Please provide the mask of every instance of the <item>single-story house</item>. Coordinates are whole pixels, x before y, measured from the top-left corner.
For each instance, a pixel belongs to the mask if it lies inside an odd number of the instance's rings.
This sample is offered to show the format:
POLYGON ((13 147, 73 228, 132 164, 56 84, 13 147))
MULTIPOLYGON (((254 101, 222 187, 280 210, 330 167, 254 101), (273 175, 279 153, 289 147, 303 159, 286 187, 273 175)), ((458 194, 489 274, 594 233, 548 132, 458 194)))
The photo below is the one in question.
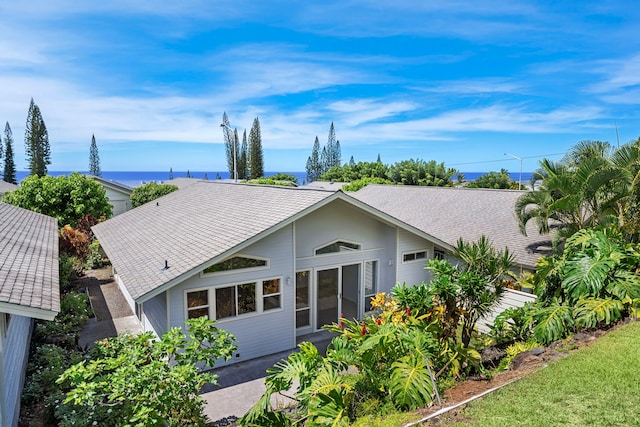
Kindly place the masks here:
POLYGON ((17 189, 19 187, 15 184, 11 183, 1 180, 0 181, 0 199, 2 198, 3 194, 17 189))
MULTIPOLYGON (((377 292, 388 291, 397 283, 417 284, 430 278, 424 267, 426 260, 436 257, 449 257, 458 236, 441 231, 440 221, 422 222, 401 215, 402 211, 429 210, 417 194, 402 200, 408 205, 396 211, 392 206, 383 206, 373 193, 387 190, 387 186, 375 186, 361 194, 316 189, 237 184, 214 181, 199 181, 177 191, 92 227, 112 263, 117 282, 143 327, 160 335, 172 327, 183 326, 185 319, 207 315, 238 338, 238 349, 235 360, 245 360, 293 348, 298 337, 318 331, 323 325, 338 321, 339 317, 361 318, 370 310, 369 301, 377 292)), ((447 218, 445 229, 461 214, 460 222, 468 217, 456 203, 463 203, 462 208, 479 203, 474 222, 457 224, 461 236, 475 238, 476 229, 483 230, 500 245, 506 240, 489 232, 518 231, 511 215, 518 192, 486 191, 443 189, 448 196, 439 196, 439 215, 447 218), (475 201, 465 203, 455 195, 456 191, 475 201), (495 214, 479 214, 487 208, 495 214)), ((534 265, 526 247, 534 245, 539 236, 534 233, 512 240, 518 247, 512 248, 518 263, 526 268, 534 265)), ((389 186, 390 191, 404 192, 403 188, 389 186)), ((432 188, 415 188, 430 193, 432 188)))
POLYGON ((100 184, 105 190, 109 203, 112 207, 112 216, 115 216, 125 212, 131 209, 131 204, 130 197, 133 190, 132 188, 120 183, 110 180, 105 179, 101 177, 90 175, 90 177, 100 184))
POLYGON ((58 260, 58 225, 56 219, 34 212, 0 202, 0 426, 17 426, 20 409, 20 401, 28 355, 33 319, 53 320, 60 310, 58 260))

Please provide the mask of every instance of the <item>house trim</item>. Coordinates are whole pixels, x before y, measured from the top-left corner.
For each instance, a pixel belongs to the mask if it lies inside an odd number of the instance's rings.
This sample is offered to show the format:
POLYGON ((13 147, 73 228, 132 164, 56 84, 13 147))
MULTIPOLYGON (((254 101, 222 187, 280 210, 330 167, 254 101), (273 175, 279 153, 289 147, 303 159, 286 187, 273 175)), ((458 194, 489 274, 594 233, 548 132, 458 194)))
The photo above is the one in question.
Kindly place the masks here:
POLYGON ((0 312, 2 312, 10 314, 51 321, 53 320, 57 314, 57 312, 49 310, 37 308, 18 305, 4 302, 0 302, 0 312))

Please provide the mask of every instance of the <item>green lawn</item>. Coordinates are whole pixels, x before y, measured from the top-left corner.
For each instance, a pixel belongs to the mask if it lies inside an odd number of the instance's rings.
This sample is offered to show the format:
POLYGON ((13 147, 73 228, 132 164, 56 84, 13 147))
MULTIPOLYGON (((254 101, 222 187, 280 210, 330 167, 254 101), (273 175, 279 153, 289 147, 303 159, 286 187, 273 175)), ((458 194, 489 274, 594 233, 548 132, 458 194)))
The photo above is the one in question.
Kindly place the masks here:
POLYGON ((488 396, 469 405, 462 414, 468 422, 453 424, 460 426, 640 426, 640 321, 622 327, 602 337, 595 343, 579 350, 539 371, 488 396))

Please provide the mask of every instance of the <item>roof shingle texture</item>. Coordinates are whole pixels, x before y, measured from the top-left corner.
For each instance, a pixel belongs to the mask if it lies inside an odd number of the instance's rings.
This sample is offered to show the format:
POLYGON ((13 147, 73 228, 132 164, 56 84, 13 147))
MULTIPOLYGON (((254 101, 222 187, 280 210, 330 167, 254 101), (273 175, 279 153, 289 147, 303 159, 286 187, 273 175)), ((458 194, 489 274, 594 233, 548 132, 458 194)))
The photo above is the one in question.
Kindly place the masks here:
POLYGON ((2 180, 0 180, 0 195, 1 195, 7 192, 12 191, 18 188, 18 186, 14 184, 6 182, 2 180))
POLYGON ((526 237, 520 233, 515 212, 515 202, 524 192, 513 190, 472 189, 439 187, 398 186, 383 185, 370 185, 354 193, 348 193, 355 198, 392 216, 452 246, 456 246, 457 241, 461 237, 466 241, 476 241, 483 235, 487 236, 493 243, 494 248, 501 250, 506 246, 515 257, 516 262, 528 266, 534 266, 536 261, 541 255, 548 254, 550 247, 550 237, 539 235, 532 222, 528 224, 526 237))
POLYGON ((194 269, 292 217, 322 200, 331 196, 334 192, 224 183, 212 181, 198 181, 186 187, 94 226, 93 230, 126 286, 129 293, 136 300, 166 283, 194 269), (164 269, 166 259, 169 269, 164 269))
POLYGON ((0 302, 58 312, 60 308, 59 294, 58 251, 58 225, 56 219, 48 216, 0 202, 0 302))

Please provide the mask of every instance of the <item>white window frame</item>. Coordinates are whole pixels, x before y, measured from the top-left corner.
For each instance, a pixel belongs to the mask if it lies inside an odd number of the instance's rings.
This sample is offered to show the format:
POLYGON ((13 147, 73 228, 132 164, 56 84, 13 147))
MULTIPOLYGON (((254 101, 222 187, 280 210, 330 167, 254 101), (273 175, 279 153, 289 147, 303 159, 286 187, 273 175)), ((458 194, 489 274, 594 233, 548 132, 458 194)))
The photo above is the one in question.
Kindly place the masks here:
POLYGON ((425 262, 427 259, 428 261, 429 253, 427 249, 419 249, 421 250, 406 251, 401 254, 402 258, 402 264, 406 264, 420 262, 425 262), (407 260, 404 259, 408 255, 413 255, 413 259, 407 260), (424 253, 424 257, 418 258, 417 259, 417 255, 423 253, 424 253))
POLYGON ((358 242, 352 241, 345 239, 338 238, 326 243, 325 243, 313 248, 313 256, 330 256, 347 253, 361 251, 363 250, 363 244, 358 242), (329 253, 321 254, 317 254, 318 250, 334 244, 338 242, 344 242, 350 244, 359 246, 359 249, 351 249, 350 247, 348 251, 342 252, 341 251, 329 253))
POLYGON ((217 262, 207 266, 200 273, 200 277, 205 278, 215 276, 220 276, 233 274, 237 274, 240 272, 255 271, 266 270, 270 269, 270 259, 263 257, 244 254, 235 254, 232 256, 228 257, 223 260, 217 262), (236 257, 248 259, 253 259, 267 262, 264 266, 249 267, 230 270, 221 271, 205 273, 206 268, 208 268, 214 265, 228 260, 236 257))
POLYGON ((283 292, 282 293, 283 287, 283 281, 282 277, 276 277, 270 278, 260 280, 260 284, 259 289, 261 296, 261 313, 267 313, 275 311, 281 311, 283 308, 283 300, 282 296, 283 292), (264 294, 264 282, 269 281, 274 280, 279 280, 278 293, 264 294), (279 298, 279 308, 264 309, 264 299, 268 297, 272 297, 277 295, 279 298))
POLYGON ((206 307, 208 307, 208 317, 220 323, 257 316, 280 312, 284 310, 284 280, 283 276, 273 276, 264 278, 233 282, 213 286, 184 289, 184 319, 187 320, 189 311, 206 307), (217 315, 216 308, 216 290, 235 286, 235 315, 219 319, 216 319, 217 315), (256 310, 252 312, 237 314, 238 310, 238 296, 237 287, 242 285, 254 283, 256 306, 256 310), (208 306, 188 307, 188 293, 196 292, 208 290, 208 306), (279 280, 280 284, 278 293, 268 294, 263 294, 263 282, 271 280, 279 280), (264 310, 264 297, 274 296, 278 294, 280 301, 280 307, 264 310))
MULTIPOLYGON (((309 322, 308 325, 296 327, 297 330, 303 330, 312 328, 313 317, 312 308, 313 303, 312 290, 314 286, 313 277, 313 273, 315 269, 309 268, 308 269, 296 270, 296 280, 297 278, 297 274, 305 271, 308 273, 307 284, 307 306, 302 308, 298 308, 296 303, 295 308, 296 316, 299 311, 308 311, 308 318, 309 322)), ((296 287, 295 291, 297 294, 297 281, 294 286, 296 287)), ((297 324, 297 316, 295 320, 297 324)))
POLYGON ((362 309, 362 313, 365 315, 373 311, 366 311, 367 303, 367 298, 370 298, 378 293, 380 288, 380 264, 381 264, 379 259, 371 259, 367 260, 364 260, 362 264, 362 302, 363 304, 362 309), (366 263, 375 262, 375 273, 374 294, 366 294, 366 263))
POLYGON ((207 308, 208 314, 207 314, 209 319, 212 319, 211 310, 211 290, 208 286, 203 288, 188 289, 184 291, 184 303, 185 309, 184 316, 185 320, 189 320, 189 311, 197 310, 198 309, 207 308), (188 294, 191 293, 199 292, 202 291, 207 291, 207 305, 205 305, 194 307, 188 307, 188 294))
POLYGON ((441 260, 445 260, 446 258, 446 252, 443 250, 439 249, 435 248, 437 249, 434 249, 434 254, 433 258, 436 259, 441 260))

